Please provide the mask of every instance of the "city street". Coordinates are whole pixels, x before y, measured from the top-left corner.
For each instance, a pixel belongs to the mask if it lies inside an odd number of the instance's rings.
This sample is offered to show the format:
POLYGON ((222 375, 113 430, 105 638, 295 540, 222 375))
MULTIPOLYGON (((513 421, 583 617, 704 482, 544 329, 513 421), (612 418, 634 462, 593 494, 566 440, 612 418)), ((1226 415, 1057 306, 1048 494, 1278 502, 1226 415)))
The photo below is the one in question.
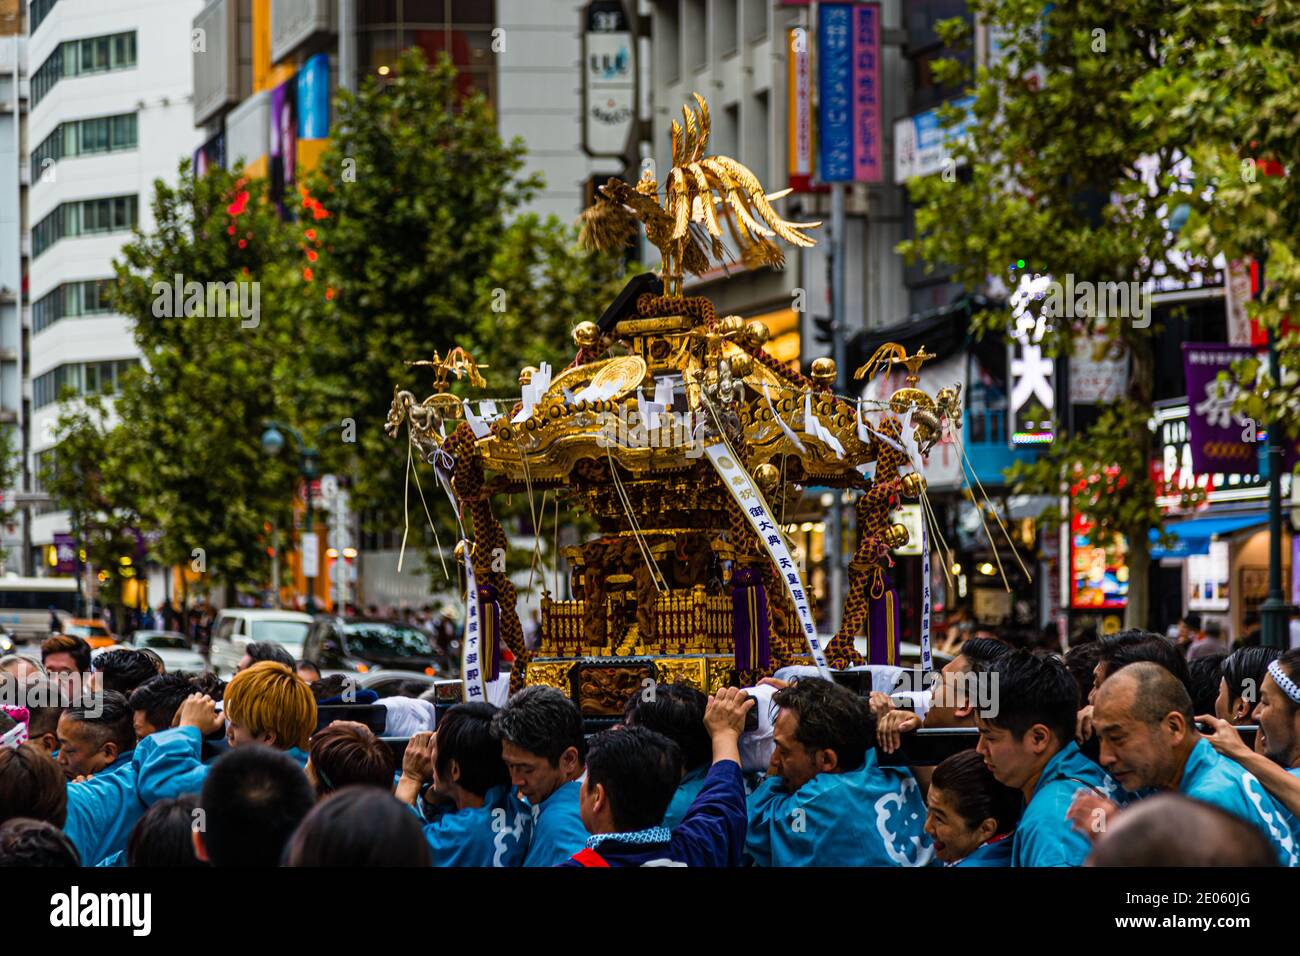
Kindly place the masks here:
MULTIPOLYGON (((1025 874, 994 890, 1055 929, 1284 927, 1274 896, 1290 886, 1263 868, 1300 868, 1300 334, 1297 326, 1300 7, 1270 2, 1028 5, 1007 0, 0 0, 0 866, 79 867, 80 882, 31 883, 38 924, 168 936, 216 868, 289 868, 757 867, 778 893, 796 869, 888 869, 889 917, 929 914, 955 893, 956 868, 1069 870, 1046 895, 1025 874), (191 866, 195 884, 118 872, 191 866), (1234 868, 1226 877, 1178 883, 1186 867, 1234 868)), ((310 930, 329 931, 310 874, 282 891, 314 900, 310 930)), ((380 876, 364 898, 412 899, 380 876)))

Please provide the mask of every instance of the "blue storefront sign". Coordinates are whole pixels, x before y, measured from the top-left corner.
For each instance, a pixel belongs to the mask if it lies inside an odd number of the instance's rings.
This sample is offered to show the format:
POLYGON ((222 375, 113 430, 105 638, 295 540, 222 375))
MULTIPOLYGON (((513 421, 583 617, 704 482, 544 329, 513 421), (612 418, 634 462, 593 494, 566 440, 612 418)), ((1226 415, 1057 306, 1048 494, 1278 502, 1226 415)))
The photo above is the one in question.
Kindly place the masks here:
POLYGON ((822 3, 818 13, 819 151, 819 178, 824 182, 882 182, 882 103, 880 81, 880 9, 878 4, 841 4, 822 3))

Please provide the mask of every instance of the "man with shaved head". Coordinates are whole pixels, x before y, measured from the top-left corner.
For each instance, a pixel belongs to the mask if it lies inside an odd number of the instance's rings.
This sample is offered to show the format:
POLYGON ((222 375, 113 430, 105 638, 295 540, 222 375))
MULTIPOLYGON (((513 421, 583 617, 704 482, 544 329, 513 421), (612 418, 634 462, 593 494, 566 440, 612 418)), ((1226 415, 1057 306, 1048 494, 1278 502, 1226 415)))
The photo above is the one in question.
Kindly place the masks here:
POLYGON ((1227 867, 1272 867, 1279 863, 1272 845, 1256 827, 1211 805, 1176 794, 1168 793, 1150 797, 1119 813, 1088 857, 1085 865, 1099 867, 1163 867, 1204 866, 1227 867))
POLYGON ((1096 694, 1093 719, 1101 745, 1100 762, 1107 772, 1128 792, 1149 790, 1176 791, 1219 808, 1256 826, 1269 840, 1283 865, 1294 866, 1300 863, 1300 856, 1284 812, 1262 787, 1257 778, 1235 762, 1218 754, 1195 727, 1191 699, 1184 685, 1168 671, 1155 663, 1141 662, 1127 665, 1105 681, 1096 694))

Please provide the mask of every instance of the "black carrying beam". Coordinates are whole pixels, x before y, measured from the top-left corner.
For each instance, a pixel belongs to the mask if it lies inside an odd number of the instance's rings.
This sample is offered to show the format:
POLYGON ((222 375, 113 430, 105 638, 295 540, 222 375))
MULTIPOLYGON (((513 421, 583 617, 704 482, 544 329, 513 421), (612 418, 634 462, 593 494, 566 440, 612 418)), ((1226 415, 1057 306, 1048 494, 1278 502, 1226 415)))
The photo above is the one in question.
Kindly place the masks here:
MULTIPOLYGON (((978 729, 964 728, 924 728, 902 735, 900 749, 890 754, 878 750, 878 760, 881 765, 892 766, 935 766, 948 757, 976 746, 979 738, 978 729)), ((1245 744, 1253 748, 1258 727, 1254 725, 1236 726, 1245 744)))
POLYGON ((601 315, 596 324, 603 334, 610 334, 619 322, 636 316, 636 301, 639 296, 646 293, 656 296, 663 295, 663 283, 655 273, 641 273, 629 280, 619 294, 601 315))

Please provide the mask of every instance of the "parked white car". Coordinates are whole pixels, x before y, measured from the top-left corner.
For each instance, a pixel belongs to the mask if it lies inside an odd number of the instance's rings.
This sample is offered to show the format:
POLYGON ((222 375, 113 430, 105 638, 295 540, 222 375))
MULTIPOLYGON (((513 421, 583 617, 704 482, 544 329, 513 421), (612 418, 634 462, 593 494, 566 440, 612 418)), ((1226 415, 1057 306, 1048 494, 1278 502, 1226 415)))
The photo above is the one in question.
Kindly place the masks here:
POLYGON ((303 612, 250 608, 229 608, 219 611, 214 623, 210 652, 210 668, 219 676, 227 679, 233 675, 249 644, 256 642, 272 642, 280 645, 296 660, 302 657, 303 644, 314 618, 303 612))
POLYGON ((195 672, 202 672, 208 668, 203 656, 194 648, 190 639, 181 633, 163 630, 138 630, 131 635, 123 646, 138 649, 149 649, 158 655, 163 661, 168 673, 180 670, 195 672))

